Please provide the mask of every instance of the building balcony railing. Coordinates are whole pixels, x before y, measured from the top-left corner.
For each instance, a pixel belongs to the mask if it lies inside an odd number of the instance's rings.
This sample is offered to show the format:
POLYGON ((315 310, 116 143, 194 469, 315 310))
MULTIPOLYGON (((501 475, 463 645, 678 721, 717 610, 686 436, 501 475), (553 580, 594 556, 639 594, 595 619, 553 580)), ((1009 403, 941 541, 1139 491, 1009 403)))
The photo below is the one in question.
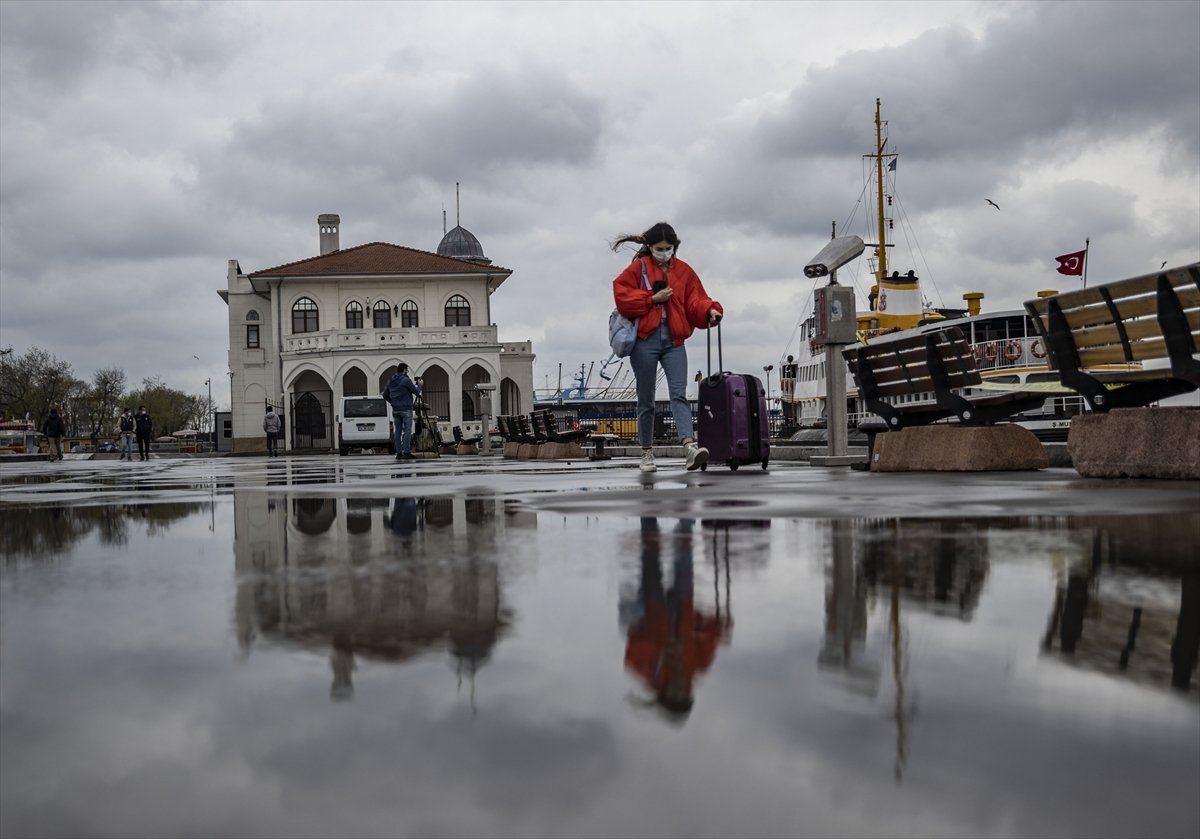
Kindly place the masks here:
POLYGON ((457 346, 494 346, 498 344, 498 329, 494 326, 461 326, 457 327, 425 327, 382 329, 369 328, 359 329, 336 329, 283 336, 283 353, 291 354, 322 353, 340 349, 363 350, 386 350, 393 347, 402 348, 421 348, 457 346))

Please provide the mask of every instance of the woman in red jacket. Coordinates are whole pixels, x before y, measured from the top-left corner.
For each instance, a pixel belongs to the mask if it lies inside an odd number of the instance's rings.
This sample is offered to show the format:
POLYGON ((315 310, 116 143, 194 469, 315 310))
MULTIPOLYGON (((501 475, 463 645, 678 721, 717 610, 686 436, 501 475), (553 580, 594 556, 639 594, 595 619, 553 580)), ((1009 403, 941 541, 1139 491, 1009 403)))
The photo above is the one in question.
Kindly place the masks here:
POLYGON ((638 319, 638 337, 630 357, 637 388, 639 442, 643 451, 640 469, 644 472, 656 472, 652 450, 656 377, 659 364, 664 372, 677 433, 683 442, 688 470, 698 469, 707 462, 708 450, 697 445, 693 431, 693 416, 685 394, 688 365, 684 341, 698 328, 707 328, 722 319, 723 307, 708 296, 695 271, 687 264, 675 257, 680 242, 673 228, 665 222, 659 222, 643 233, 622 235, 611 245, 615 253, 627 241, 640 246, 631 264, 613 282, 615 306, 626 318, 638 319))

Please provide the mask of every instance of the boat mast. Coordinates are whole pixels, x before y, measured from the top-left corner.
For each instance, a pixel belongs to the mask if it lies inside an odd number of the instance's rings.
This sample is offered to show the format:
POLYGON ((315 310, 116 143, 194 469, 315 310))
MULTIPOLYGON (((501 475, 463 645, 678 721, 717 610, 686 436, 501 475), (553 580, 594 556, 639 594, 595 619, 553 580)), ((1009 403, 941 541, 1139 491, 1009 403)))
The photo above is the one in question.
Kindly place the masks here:
POLYGON ((877 206, 878 228, 878 268, 877 279, 880 283, 887 275, 886 244, 886 229, 884 211, 884 169, 883 164, 884 150, 882 134, 881 105, 880 99, 877 97, 875 118, 876 132, 876 152, 874 156, 877 170, 877 206))

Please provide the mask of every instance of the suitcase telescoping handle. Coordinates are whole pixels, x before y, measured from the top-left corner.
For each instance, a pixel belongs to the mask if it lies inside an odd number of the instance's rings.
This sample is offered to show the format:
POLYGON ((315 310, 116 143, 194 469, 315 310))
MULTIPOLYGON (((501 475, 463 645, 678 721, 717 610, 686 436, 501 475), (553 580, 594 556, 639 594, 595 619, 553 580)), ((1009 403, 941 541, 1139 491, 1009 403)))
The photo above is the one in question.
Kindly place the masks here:
MULTIPOLYGON (((718 349, 718 369, 716 374, 717 378, 723 370, 723 356, 721 340, 721 321, 717 320, 716 326, 718 349)), ((713 379, 714 375, 711 362, 711 340, 712 328, 706 329, 708 378, 713 379)))

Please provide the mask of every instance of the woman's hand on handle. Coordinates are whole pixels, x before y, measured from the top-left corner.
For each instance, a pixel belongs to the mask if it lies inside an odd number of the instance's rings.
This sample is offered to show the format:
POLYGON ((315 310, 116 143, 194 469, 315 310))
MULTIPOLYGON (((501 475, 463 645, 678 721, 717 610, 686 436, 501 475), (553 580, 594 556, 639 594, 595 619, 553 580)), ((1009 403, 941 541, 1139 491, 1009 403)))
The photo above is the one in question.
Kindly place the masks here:
POLYGON ((723 316, 721 312, 714 308, 711 308, 708 313, 708 322, 710 326, 720 323, 723 316))

